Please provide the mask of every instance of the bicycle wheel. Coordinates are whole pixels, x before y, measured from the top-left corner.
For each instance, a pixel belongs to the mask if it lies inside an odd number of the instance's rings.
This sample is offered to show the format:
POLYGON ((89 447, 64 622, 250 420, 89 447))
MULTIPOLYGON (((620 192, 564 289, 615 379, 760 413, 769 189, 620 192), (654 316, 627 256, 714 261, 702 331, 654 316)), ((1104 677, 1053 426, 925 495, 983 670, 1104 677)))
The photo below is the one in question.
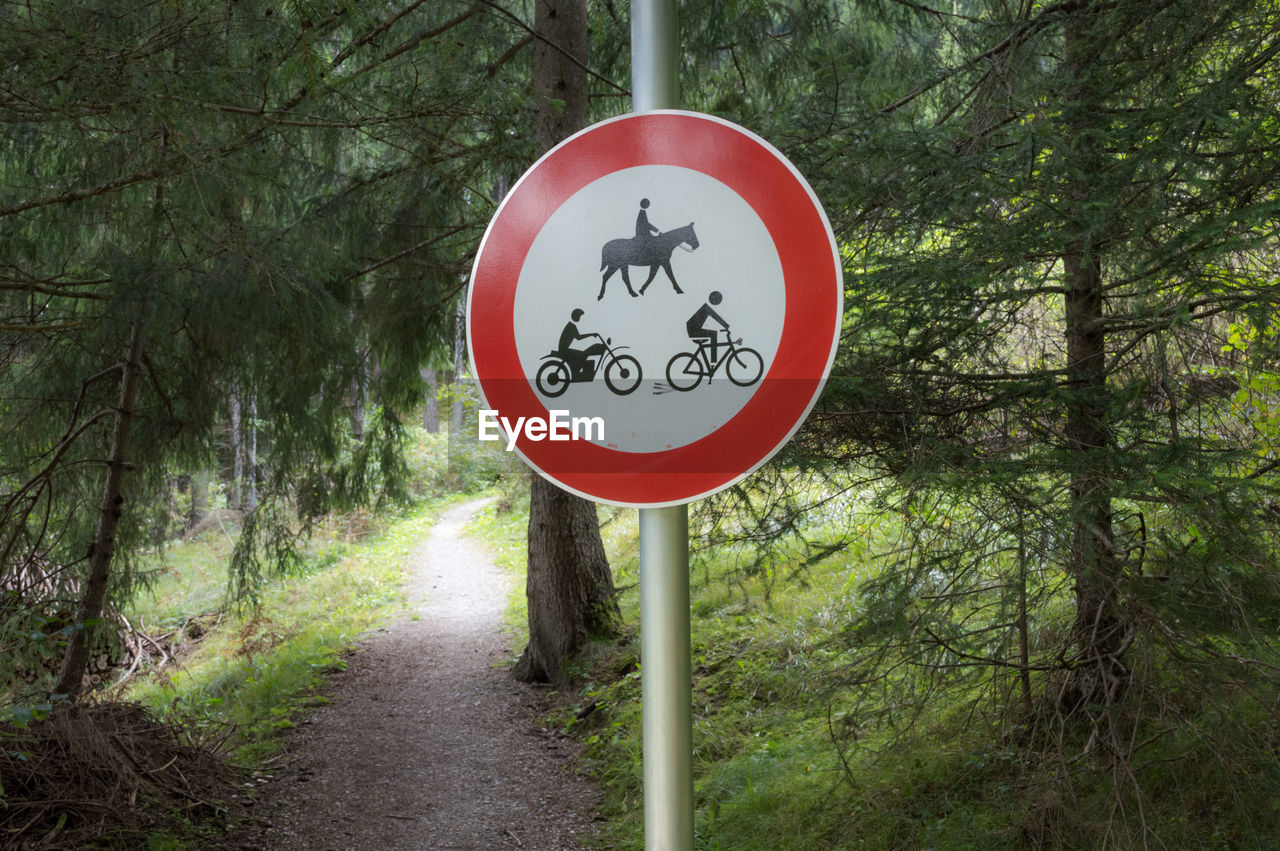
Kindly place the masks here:
POLYGON ((698 385, 704 376, 704 371, 702 363, 694 353, 683 352, 675 355, 671 358, 666 367, 666 376, 668 384, 676 390, 685 391, 691 390, 698 385))
POLYGON ((726 374, 732 383, 739 386, 750 386, 759 380, 763 372, 763 358, 755 349, 744 347, 735 349, 729 356, 726 365, 726 374))
POLYGON ((606 384, 613 393, 620 395, 626 395, 634 391, 639 385, 642 379, 641 368, 637 359, 629 355, 619 355, 606 366, 604 373, 604 377, 606 384))
POLYGON ((551 360, 543 364, 538 370, 536 376, 536 383, 538 390, 546 396, 554 398, 563 394, 566 390, 571 378, 570 371, 567 365, 563 361, 551 360))

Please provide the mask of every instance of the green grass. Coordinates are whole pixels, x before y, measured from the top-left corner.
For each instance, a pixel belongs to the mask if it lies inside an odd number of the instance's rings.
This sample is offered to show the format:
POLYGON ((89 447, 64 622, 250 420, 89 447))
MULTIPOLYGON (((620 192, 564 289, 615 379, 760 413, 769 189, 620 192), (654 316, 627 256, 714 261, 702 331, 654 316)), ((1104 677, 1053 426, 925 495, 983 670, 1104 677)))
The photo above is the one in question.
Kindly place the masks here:
MULTIPOLYGON (((705 849, 832 848, 841 830, 828 816, 832 792, 842 783, 842 769, 816 709, 812 669, 821 663, 822 613, 849 578, 837 570, 811 580, 805 588, 778 585, 772 579, 739 577, 732 582, 698 582, 704 566, 712 576, 724 567, 695 564, 692 593, 693 737, 697 847, 705 849), (766 583, 773 587, 768 607, 761 603, 766 583)), ((600 707, 580 721, 567 711, 560 720, 586 743, 588 760, 607 791, 606 823, 601 842, 605 847, 642 849, 641 722, 638 628, 636 523, 633 512, 606 525, 604 538, 624 593, 621 600, 632 637, 624 644, 601 645, 584 658, 582 704, 594 702, 600 707)), ((717 558, 732 561, 731 554, 721 553, 717 558)))
MULTIPOLYGON (((238 527, 216 524, 189 541, 175 542, 139 561, 143 589, 123 608, 130 621, 152 633, 173 634, 176 663, 151 671, 145 670, 125 685, 120 696, 140 702, 200 738, 225 741, 235 764, 259 768, 280 750, 282 731, 292 728, 306 710, 323 703, 326 678, 345 667, 345 654, 365 632, 406 614, 402 586, 409 556, 443 508, 505 480, 522 479, 523 473, 508 454, 466 439, 451 447, 447 435, 416 431, 410 454, 415 475, 410 489, 422 502, 398 515, 372 515, 362 510, 322 525, 304 546, 302 564, 285 575, 269 577, 257 591, 258 606, 243 611, 227 605, 228 565, 238 527)), ((145 848, 155 849, 207 847, 219 834, 216 824, 192 824, 186 831, 154 833, 145 848)))
MULTIPOLYGON (((859 520, 857 546, 801 571, 802 552, 777 549, 766 559, 745 543, 699 551, 691 568, 694 757, 697 848, 745 851, 910 848, 953 849, 1143 847, 1249 848, 1274 846, 1280 821, 1280 724, 1267 703, 1246 692, 1274 695, 1261 667, 1228 672, 1243 687, 1208 689, 1154 648, 1132 654, 1137 676, 1163 703, 1141 703, 1137 738, 1153 737, 1124 775, 1092 757, 1066 762, 1087 746, 1083 734, 1052 741, 1006 712, 986 712, 990 677, 961 677, 930 684, 928 668, 889 665, 884 679, 862 692, 848 682, 847 667, 865 648, 849 638, 849 629, 875 615, 865 589, 895 569, 882 554, 899 546, 901 517, 859 520), (916 686, 935 688, 928 700, 917 699, 916 686)), ((161 710, 212 725, 237 724, 240 759, 251 764, 272 754, 277 732, 294 724, 298 713, 321 698, 318 688, 355 636, 400 612, 398 586, 408 547, 428 529, 433 505, 358 543, 336 534, 314 551, 303 574, 280 578, 265 589, 258 616, 229 616, 169 677, 135 687, 135 694, 161 710)), ((626 622, 622 637, 588 646, 572 671, 577 690, 552 720, 584 742, 587 767, 606 791, 601 847, 642 849, 637 513, 601 507, 601 528, 626 622)), ((206 611, 225 581, 225 548, 217 529, 188 551, 176 546, 166 554, 172 575, 159 575, 147 623, 175 625, 206 611)), ((524 644, 527 489, 517 476, 471 526, 501 565, 517 574, 509 609, 512 657, 524 644)))
MULTIPOLYGON (((1081 759, 1087 736, 1027 732, 1027 719, 1005 710, 991 711, 990 674, 930 683, 928 668, 890 665, 884 682, 864 692, 848 683, 846 667, 863 649, 847 639, 848 628, 866 616, 865 587, 893 568, 880 554, 898 546, 900 517, 887 516, 858 526, 861 545, 800 572, 801 553, 783 549, 761 564, 747 546, 704 550, 693 559, 691 587, 696 848, 729 851, 874 849, 1167 848, 1262 848, 1279 842, 1280 722, 1244 690, 1179 688, 1169 660, 1150 650, 1136 679, 1152 695, 1124 704, 1140 721, 1137 738, 1154 737, 1130 765, 1115 770, 1104 763, 1100 751, 1081 759), (917 686, 934 689, 926 701, 912 692, 917 686)), ((602 535, 613 567, 626 623, 623 639, 588 646, 574 668, 576 696, 550 719, 585 743, 586 766, 605 790, 600 848, 643 848, 637 529, 635 512, 601 507, 602 535)), ((518 502, 513 511, 488 517, 478 524, 504 561, 522 567, 527 513, 518 502)), ((1252 684, 1264 694, 1266 678, 1258 674, 1252 684)))
MULTIPOLYGON (((325 699, 316 692, 326 675, 343 667, 343 655, 362 633, 402 613, 402 584, 408 553, 427 531, 442 502, 435 501, 391 521, 364 540, 349 541, 344 529, 333 527, 310 547, 302 569, 272 580, 262 590, 260 607, 251 611, 225 613, 219 624, 180 654, 179 664, 132 683, 124 696, 146 704, 161 715, 212 728, 234 726, 237 761, 251 765, 263 760, 277 749, 276 732, 293 726, 300 711, 325 699)), ((169 547, 153 587, 154 594, 134 601, 132 615, 151 624, 172 626, 217 607, 226 586, 225 563, 229 545, 217 530, 191 542, 169 547)))
POLYGON ((124 606, 123 612, 136 627, 144 621, 148 632, 157 626, 177 625, 191 618, 223 610, 227 588, 226 569, 233 547, 233 535, 238 533, 238 527, 234 526, 225 529, 215 526, 186 541, 170 543, 157 553, 140 558, 139 570, 145 575, 144 588, 124 606))

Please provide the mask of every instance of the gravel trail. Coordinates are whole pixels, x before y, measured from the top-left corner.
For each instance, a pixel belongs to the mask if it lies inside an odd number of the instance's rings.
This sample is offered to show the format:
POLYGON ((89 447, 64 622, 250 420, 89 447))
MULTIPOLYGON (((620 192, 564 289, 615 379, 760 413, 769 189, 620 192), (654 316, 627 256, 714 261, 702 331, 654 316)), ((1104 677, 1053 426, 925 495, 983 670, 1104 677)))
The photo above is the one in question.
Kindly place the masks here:
POLYGON ((574 773, 574 743, 536 726, 537 710, 544 705, 542 693, 515 682, 501 662, 506 648, 501 622, 513 579, 492 564, 483 547, 464 536, 463 528, 483 503, 482 499, 447 509, 412 556, 408 580, 409 614, 395 625, 366 636, 348 661, 348 669, 334 678, 329 704, 320 708, 290 737, 282 768, 263 787, 254 815, 269 827, 240 847, 270 849, 425 849, 577 849, 576 839, 590 832, 597 791, 574 773))

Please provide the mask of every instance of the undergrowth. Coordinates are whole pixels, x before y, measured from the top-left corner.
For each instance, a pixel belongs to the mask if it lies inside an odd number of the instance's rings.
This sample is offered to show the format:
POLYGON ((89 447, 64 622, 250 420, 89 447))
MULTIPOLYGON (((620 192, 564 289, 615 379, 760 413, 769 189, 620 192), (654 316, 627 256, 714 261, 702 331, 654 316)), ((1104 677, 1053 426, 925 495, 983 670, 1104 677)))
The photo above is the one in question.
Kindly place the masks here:
MULTIPOLYGON (((1216 688, 1185 674, 1154 642, 1139 643, 1132 652, 1135 686, 1113 707, 1084 707, 1073 725, 1064 723, 1046 672, 1034 675, 1034 705, 992 699, 1009 689, 999 670, 982 677, 946 679, 946 664, 886 656, 879 686, 855 685, 848 674, 868 648, 850 644, 849 629, 859 619, 864 589, 886 569, 874 554, 890 549, 897 531, 894 517, 882 517, 865 528, 864 544, 809 566, 783 550, 764 562, 733 544, 694 549, 691 583, 696 848, 740 851, 784 849, 1257 848, 1280 846, 1280 723, 1265 699, 1268 678, 1240 669, 1216 688), (1134 741, 1106 743, 1097 731, 1123 732, 1134 741), (910 693, 918 681, 931 691, 928 698, 910 693)), ((573 672, 576 691, 551 720, 584 743, 587 767, 606 792, 600 848, 643 849, 643 822, 637 536, 635 511, 600 508, 602 531, 627 625, 619 639, 594 643, 581 656, 573 672)), ((490 540, 518 563, 527 516, 518 502, 512 511, 485 521, 490 540)))
POLYGON ((410 449, 411 491, 421 498, 415 506, 376 513, 358 509, 319 525, 310 537, 300 564, 286 573, 269 578, 256 592, 256 605, 224 609, 210 626, 206 613, 223 603, 228 586, 227 563, 235 530, 219 526, 208 529, 195 539, 166 547, 148 595, 132 601, 133 618, 161 627, 182 626, 203 615, 201 636, 178 654, 178 663, 128 686, 125 695, 189 726, 232 727, 236 761, 246 765, 260 764, 279 748, 277 732, 294 727, 299 713, 326 700, 319 689, 326 676, 345 667, 344 654, 361 634, 402 612, 404 572, 410 552, 445 506, 515 474, 507 454, 469 440, 450 441, 447 432, 427 433, 414 428, 410 449))
MULTIPOLYGON (((177 663, 129 686, 125 693, 163 716, 181 720, 189 726, 234 726, 235 759, 248 766, 267 758, 278 747, 275 732, 293 727, 299 711, 326 699, 315 691, 327 675, 344 667, 343 654, 364 631, 393 617, 401 608, 403 571, 410 549, 426 533, 440 503, 431 503, 393 520, 364 540, 349 540, 343 526, 331 526, 298 570, 270 581, 262 590, 260 607, 225 613, 221 623, 186 650, 177 663)), ((162 596, 169 583, 162 581, 154 617, 157 623, 189 617, 186 601, 203 599, 210 591, 198 584, 175 596, 162 596)), ((186 567, 173 573, 172 583, 186 586, 200 561, 198 552, 207 543, 196 541, 172 548, 170 556, 186 567)), ((217 570, 209 569, 208 582, 219 582, 217 570)))

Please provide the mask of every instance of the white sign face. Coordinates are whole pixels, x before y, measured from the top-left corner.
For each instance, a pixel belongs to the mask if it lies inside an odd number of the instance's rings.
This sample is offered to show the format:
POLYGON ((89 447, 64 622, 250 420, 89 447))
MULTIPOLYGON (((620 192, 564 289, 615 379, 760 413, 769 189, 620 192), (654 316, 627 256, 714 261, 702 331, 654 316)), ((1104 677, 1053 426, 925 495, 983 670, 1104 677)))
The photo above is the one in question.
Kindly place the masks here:
MULTIPOLYGON (((784 279, 779 256, 761 219, 739 195, 719 181, 694 170, 666 165, 647 165, 611 172, 574 193, 547 221, 534 240, 520 274, 515 299, 517 352, 525 375, 535 377, 577 309, 584 312, 575 324, 579 333, 597 333, 609 339, 612 351, 636 358, 643 378, 636 389, 621 381, 622 394, 610 387, 598 365, 593 379, 549 387, 554 396, 542 393, 549 406, 571 410, 574 416, 600 417, 606 425, 603 446, 628 452, 654 452, 698 441, 729 422, 761 386, 759 380, 742 387, 725 378, 726 364, 717 364, 703 346, 714 374, 684 392, 667 383, 666 366, 680 353, 698 354, 699 342, 688 334, 688 321, 705 308, 711 309, 696 325, 717 332, 724 330, 716 315, 728 324, 734 341, 759 353, 766 374, 779 345, 786 307, 784 279), (625 281, 620 267, 611 270, 603 258, 605 246, 616 240, 638 241, 636 223, 642 212, 651 226, 668 235, 688 227, 696 249, 685 240, 656 250, 669 266, 674 282, 663 265, 629 265, 625 281), (718 291, 719 304, 710 303, 718 291)), ((717 340, 717 358, 727 351, 722 333, 717 340)), ((599 341, 593 337, 575 342, 581 350, 599 341)), ((652 243, 663 237, 649 233, 652 243)))
POLYGON ((540 473, 567 490, 604 502, 640 507, 681 504, 727 487, 759 467, 791 437, 814 404, 830 369, 840 331, 842 284, 839 253, 825 215, 808 184, 781 154, 749 131, 718 118, 689 112, 663 111, 624 116, 589 127, 549 151, 512 187, 491 222, 477 254, 467 303, 468 347, 490 423, 509 432, 507 444, 540 473))

